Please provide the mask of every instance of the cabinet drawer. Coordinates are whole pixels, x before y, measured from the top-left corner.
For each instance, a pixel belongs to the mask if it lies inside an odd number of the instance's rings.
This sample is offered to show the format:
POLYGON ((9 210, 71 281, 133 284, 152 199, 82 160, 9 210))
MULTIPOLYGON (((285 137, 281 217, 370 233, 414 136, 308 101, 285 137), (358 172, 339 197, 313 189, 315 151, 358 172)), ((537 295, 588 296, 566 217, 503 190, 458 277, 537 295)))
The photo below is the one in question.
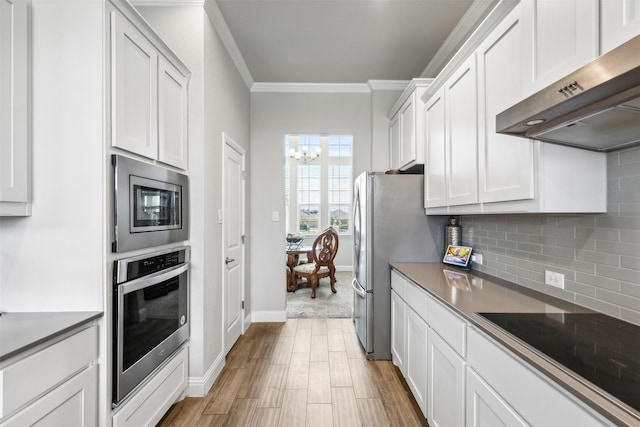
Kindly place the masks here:
POLYGON ((175 401, 180 397, 187 387, 188 377, 188 348, 185 346, 161 369, 124 404, 113 417, 113 427, 133 427, 155 425, 164 415, 175 401))
POLYGON ((428 322, 431 328, 442 338, 459 354, 464 357, 466 353, 466 322, 451 311, 439 302, 430 297, 428 308, 428 322))
POLYGON ((61 383, 92 363, 97 357, 97 327, 90 327, 0 370, 0 419, 5 417, 55 386, 61 383))
POLYGON ((391 270, 391 287, 397 294, 397 295, 403 299, 405 299, 405 288, 407 285, 406 279, 397 272, 395 270, 391 270))
POLYGON ((413 309, 424 321, 427 321, 427 317, 428 303, 429 298, 426 292, 421 288, 417 285, 409 281, 406 281, 405 292, 404 299, 407 305, 413 309))

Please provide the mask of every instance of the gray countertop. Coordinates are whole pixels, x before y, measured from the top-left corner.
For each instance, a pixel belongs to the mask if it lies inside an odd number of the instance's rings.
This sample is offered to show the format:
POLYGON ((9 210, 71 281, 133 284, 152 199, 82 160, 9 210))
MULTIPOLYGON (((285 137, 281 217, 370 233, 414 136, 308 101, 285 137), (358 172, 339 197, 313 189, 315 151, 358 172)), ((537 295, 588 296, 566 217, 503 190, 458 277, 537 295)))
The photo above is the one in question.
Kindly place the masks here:
POLYGON ((82 324, 93 320, 102 316, 102 312, 23 312, 19 313, 7 312, 0 314, 0 363, 5 361, 46 341, 54 338, 82 324))
POLYGON ((586 308, 536 291, 476 272, 466 272, 437 263, 391 263, 391 267, 413 282, 420 286, 441 302, 501 343, 510 350, 530 363, 577 397, 618 425, 640 425, 640 414, 632 408, 615 400, 570 370, 512 336, 475 313, 482 312, 496 312, 563 313, 594 312, 586 308))

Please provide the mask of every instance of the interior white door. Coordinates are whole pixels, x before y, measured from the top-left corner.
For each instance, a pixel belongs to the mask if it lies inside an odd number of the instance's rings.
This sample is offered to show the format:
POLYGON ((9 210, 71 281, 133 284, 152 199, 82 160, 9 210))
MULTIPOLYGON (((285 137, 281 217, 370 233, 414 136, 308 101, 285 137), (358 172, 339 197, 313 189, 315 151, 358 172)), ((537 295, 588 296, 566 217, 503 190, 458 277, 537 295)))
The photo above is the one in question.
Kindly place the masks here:
POLYGON ((245 156, 244 150, 226 135, 223 134, 224 146, 223 183, 223 210, 224 278, 224 337, 225 355, 229 351, 244 330, 244 309, 243 305, 244 295, 244 169, 245 156))

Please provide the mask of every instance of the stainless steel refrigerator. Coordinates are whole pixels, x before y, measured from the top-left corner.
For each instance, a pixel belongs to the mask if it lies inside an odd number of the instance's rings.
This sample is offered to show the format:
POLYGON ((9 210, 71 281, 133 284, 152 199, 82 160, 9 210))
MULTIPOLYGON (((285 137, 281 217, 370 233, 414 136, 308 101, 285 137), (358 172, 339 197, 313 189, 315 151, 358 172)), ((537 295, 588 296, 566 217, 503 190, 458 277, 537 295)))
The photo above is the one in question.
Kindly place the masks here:
POLYGON ((391 360, 391 307, 390 262, 437 262, 442 260, 444 248, 444 228, 448 221, 446 216, 425 216, 423 197, 424 175, 398 174, 388 174, 373 172, 365 172, 356 178, 354 184, 353 230, 354 254, 354 276, 352 282, 354 293, 354 310, 353 318, 356 332, 367 359, 391 360))

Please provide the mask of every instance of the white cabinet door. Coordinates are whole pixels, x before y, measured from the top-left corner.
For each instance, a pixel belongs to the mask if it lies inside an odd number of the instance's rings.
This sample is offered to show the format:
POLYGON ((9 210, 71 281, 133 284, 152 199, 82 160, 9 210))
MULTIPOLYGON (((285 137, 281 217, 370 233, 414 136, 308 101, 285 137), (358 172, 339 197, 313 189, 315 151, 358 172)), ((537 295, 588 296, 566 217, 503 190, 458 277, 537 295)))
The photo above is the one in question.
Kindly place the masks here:
POLYGON ((427 416, 427 402, 428 386, 427 361, 428 327, 426 322, 413 310, 407 306, 406 309, 406 356, 405 377, 408 385, 412 392, 415 399, 425 416, 427 416))
POLYGON ((168 61, 160 55, 158 65, 158 122, 159 126, 158 137, 158 159, 159 161, 187 170, 188 156, 187 131, 187 78, 168 61))
POLYGON ((75 376, 6 421, 0 424, 1 427, 37 426, 58 427, 92 427, 98 425, 97 366, 93 365, 75 376))
POLYGON ((425 164, 424 176, 425 178, 424 193, 425 208, 443 207, 446 206, 445 155, 445 107, 444 90, 441 88, 428 100, 424 107, 425 125, 425 164))
POLYGON ((390 168, 396 170, 400 168, 401 147, 400 132, 400 115, 396 114, 391 120, 389 128, 390 150, 390 168))
POLYGON ((392 361, 399 368, 403 375, 406 375, 405 370, 405 320, 406 314, 405 304, 395 290, 391 290, 391 345, 392 361))
POLYGON ((31 214, 30 195, 30 184, 31 170, 30 165, 29 116, 29 61, 28 2, 24 0, 0 0, 0 215, 17 215, 22 216, 31 214))
POLYGON ((112 65, 112 145, 141 155, 149 158, 156 159, 158 155, 157 117, 158 65, 158 53, 150 41, 124 17, 113 11, 111 15, 112 65))
POLYGON ((403 105, 400 111, 400 167, 408 166, 416 161, 416 131, 415 126, 416 120, 415 116, 416 112, 415 108, 416 104, 416 96, 414 92, 403 105))
POLYGON ((640 0, 601 0, 601 4, 600 11, 601 15, 600 19, 601 25, 600 31, 601 43, 601 54, 605 53, 636 36, 640 35, 640 0))
POLYGON ((522 99, 522 66, 520 45, 522 34, 522 24, 520 14, 520 6, 516 7, 484 41, 477 50, 478 59, 479 119, 478 157, 479 165, 479 201, 482 203, 515 200, 530 199, 534 197, 534 157, 533 144, 531 140, 496 133, 496 115, 510 107, 522 99))
POLYGON ((446 150, 446 175, 447 201, 449 206, 478 203, 478 193, 477 178, 478 174, 477 155, 477 87, 475 54, 472 54, 445 84, 446 150))
POLYGON ((465 361, 431 329, 428 329, 428 376, 429 380, 428 399, 428 417, 429 425, 433 427, 463 427, 465 422, 465 372, 465 361))
POLYGON ((471 369, 467 367, 466 374, 466 427, 527 427, 528 425, 502 398, 471 369))
POLYGON ((523 0, 523 40, 522 51, 526 53, 522 61, 525 94, 529 95, 551 84, 596 58, 598 54, 598 0, 523 0))

